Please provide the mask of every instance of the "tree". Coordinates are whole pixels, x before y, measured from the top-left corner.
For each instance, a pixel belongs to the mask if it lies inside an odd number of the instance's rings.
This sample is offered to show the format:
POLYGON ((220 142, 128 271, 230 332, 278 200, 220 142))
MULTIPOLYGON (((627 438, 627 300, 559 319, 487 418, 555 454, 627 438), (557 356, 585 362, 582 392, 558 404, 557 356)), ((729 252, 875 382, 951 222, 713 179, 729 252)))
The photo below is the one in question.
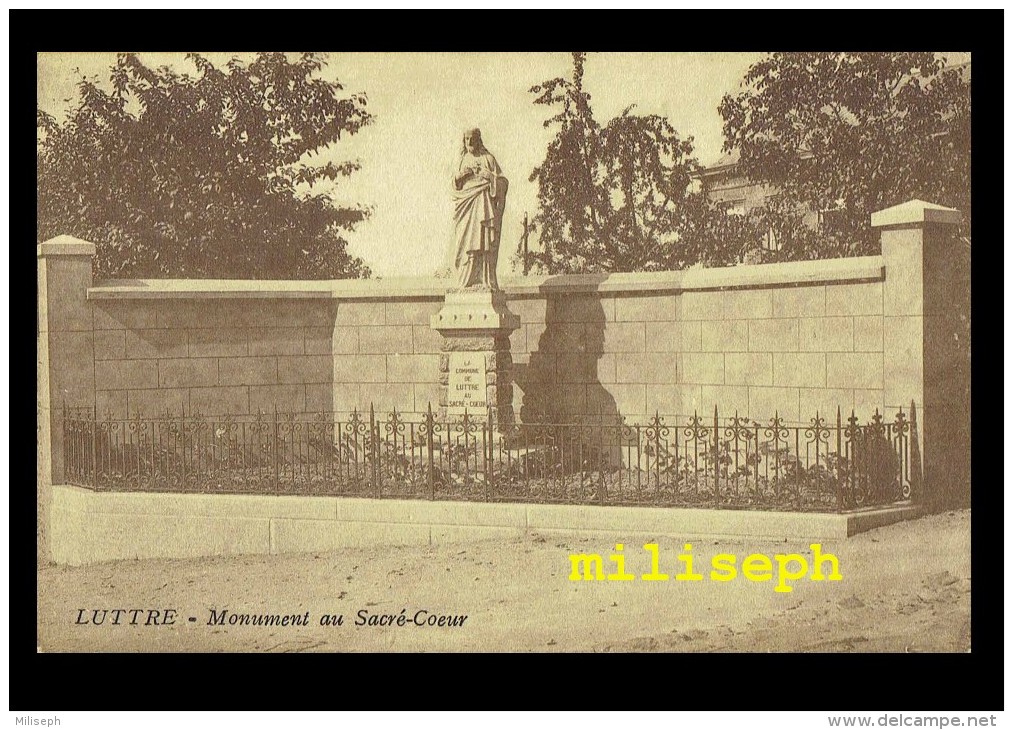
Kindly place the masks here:
POLYGON ((877 253, 879 244, 868 228, 871 212, 917 198, 970 211, 970 84, 957 69, 944 70, 945 62, 932 53, 866 53, 775 53, 749 68, 739 93, 725 96, 718 109, 724 121, 725 151, 740 150, 740 168, 749 177, 771 183, 782 190, 786 213, 801 207, 830 213, 824 216, 819 236, 807 236, 798 230, 784 254, 791 259, 877 253))
POLYGON ((246 64, 234 58, 221 70, 196 53, 186 56, 197 68, 196 77, 165 67, 149 69, 133 54, 120 54, 111 72, 112 92, 106 92, 92 81, 81 79, 77 107, 62 124, 41 110, 37 111, 38 241, 65 233, 95 242, 97 250, 96 274, 112 277, 331 278, 369 276, 363 261, 349 254, 344 236, 370 213, 364 207, 338 207, 324 187, 360 168, 357 162, 310 164, 308 158, 371 122, 364 94, 340 95, 342 84, 318 77, 326 62, 320 54, 307 53, 292 62, 282 53, 265 53, 246 64))
POLYGON ((537 268, 550 273, 651 270, 678 267, 686 263, 679 241, 679 228, 683 226, 691 173, 695 168, 691 139, 681 139, 666 118, 656 115, 635 115, 630 107, 602 127, 595 119, 590 105, 591 97, 583 88, 585 53, 574 53, 572 78, 554 78, 532 88, 536 103, 558 109, 543 125, 559 127, 543 161, 532 173, 529 180, 538 182, 539 209, 532 222, 539 235, 542 252, 529 254, 537 268))

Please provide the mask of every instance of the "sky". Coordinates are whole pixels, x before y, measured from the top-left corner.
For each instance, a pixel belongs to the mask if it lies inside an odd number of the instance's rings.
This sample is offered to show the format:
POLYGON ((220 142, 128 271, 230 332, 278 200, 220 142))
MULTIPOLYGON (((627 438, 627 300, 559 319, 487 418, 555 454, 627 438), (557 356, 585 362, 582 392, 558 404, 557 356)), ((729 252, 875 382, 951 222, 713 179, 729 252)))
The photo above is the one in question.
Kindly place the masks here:
MULTIPOLYGON (((479 126, 486 145, 510 180, 498 272, 503 277, 510 275, 510 257, 520 239, 524 214, 535 215, 538 189, 527 178, 543 158, 554 131, 542 125, 552 113, 548 107, 534 104, 530 87, 553 77, 571 75, 571 54, 561 53, 330 53, 322 76, 340 81, 348 93, 365 92, 374 122, 319 157, 320 161, 358 158, 363 168, 338 184, 334 196, 338 203, 361 203, 373 207, 372 216, 348 236, 350 251, 364 259, 377 276, 429 275, 446 264, 452 244, 452 209, 449 190, 463 130, 479 126)), ((748 67, 766 54, 758 53, 590 53, 586 62, 584 83, 597 119, 602 125, 634 103, 636 113, 665 115, 682 137, 693 136, 696 158, 705 165, 719 158, 723 140, 718 106, 723 94, 735 92, 748 67)), ((37 99, 41 109, 62 118, 71 106, 81 74, 108 84, 109 69, 116 60, 114 53, 39 54, 37 99)), ((140 53, 142 62, 194 71, 181 53, 140 53)), ((250 54, 202 53, 218 66, 233 56, 249 58, 250 54)))

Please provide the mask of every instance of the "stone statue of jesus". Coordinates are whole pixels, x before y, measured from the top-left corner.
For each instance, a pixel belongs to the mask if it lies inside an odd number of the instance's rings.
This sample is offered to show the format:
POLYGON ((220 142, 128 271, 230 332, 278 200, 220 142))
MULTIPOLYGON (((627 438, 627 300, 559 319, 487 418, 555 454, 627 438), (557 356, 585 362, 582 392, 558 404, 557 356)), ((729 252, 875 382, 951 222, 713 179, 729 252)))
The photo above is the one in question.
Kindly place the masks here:
POLYGON ((479 129, 470 129, 464 133, 460 159, 453 181, 452 198, 454 203, 455 237, 455 250, 454 263, 461 288, 476 288, 499 289, 496 273, 503 215, 508 184, 495 158, 484 146, 479 129))

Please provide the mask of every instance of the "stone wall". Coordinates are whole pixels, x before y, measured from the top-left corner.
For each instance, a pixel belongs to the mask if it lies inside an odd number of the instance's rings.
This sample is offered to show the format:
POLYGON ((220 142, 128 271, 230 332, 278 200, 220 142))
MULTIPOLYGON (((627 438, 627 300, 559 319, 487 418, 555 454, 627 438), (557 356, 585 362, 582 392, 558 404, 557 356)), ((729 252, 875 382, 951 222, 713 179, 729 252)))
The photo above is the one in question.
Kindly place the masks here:
POLYGON ((94 372, 95 401, 100 413, 111 412, 116 418, 139 411, 152 416, 167 410, 175 413, 199 411, 206 414, 251 413, 261 409, 310 410, 332 408, 332 337, 336 303, 329 300, 257 299, 195 300, 175 299, 155 300, 97 299, 92 302, 95 359, 94 372))
MULTIPOLYGON (((521 327, 511 335, 515 411, 522 421, 619 414, 638 422, 657 412, 671 416, 713 411, 765 419, 777 412, 790 422, 855 409, 862 419, 883 408, 883 261, 874 257, 819 263, 827 282, 809 283, 803 266, 784 264, 665 274, 529 278, 506 283, 511 309, 521 317, 521 327)), ((91 337, 84 331, 73 360, 85 363, 94 347, 93 378, 82 377, 101 413, 163 412, 248 413, 264 410, 363 410, 420 412, 439 404, 439 337, 428 320, 440 307, 439 283, 421 280, 394 285, 363 281, 354 293, 336 286, 318 296, 293 298, 269 284, 227 297, 204 282, 166 282, 131 291, 128 285, 90 287, 85 310, 91 310, 91 337)), ((91 405, 88 397, 69 404, 91 405)))
POLYGON ((630 422, 643 421, 657 412, 667 416, 711 413, 716 405, 723 415, 739 414, 766 422, 776 412, 787 421, 807 421, 817 413, 835 418, 838 405, 846 419, 853 407, 861 419, 884 410, 883 264, 879 256, 804 264, 776 264, 660 274, 614 275, 595 281, 561 277, 541 283, 517 282, 510 308, 521 315, 523 326, 512 338, 518 388, 514 405, 524 421, 539 415, 622 414, 630 422))
MULTIPOLYGON (((967 425, 968 372, 958 367, 967 289, 966 255, 952 239, 957 212, 916 201, 874 215, 872 224, 882 229, 882 256, 654 273, 529 277, 504 282, 509 305, 522 324, 510 337, 514 413, 521 422, 621 415, 630 423, 643 422, 658 411, 672 426, 674 416, 736 414, 765 423, 776 413, 789 422, 807 423, 818 413, 832 423, 839 407, 845 419, 853 408, 864 423, 877 409, 891 421, 898 408, 914 409, 924 425, 944 440, 967 425)), ((116 414, 176 412, 337 411, 362 410, 419 412, 438 407, 441 336, 430 327, 430 318, 441 308, 446 282, 429 279, 293 282, 148 280, 92 283, 92 244, 64 237, 39 245, 39 319, 40 440, 50 444, 52 477, 61 476, 61 405, 93 407, 116 414)), ((967 465, 966 443, 961 452, 935 463, 967 465)))
MULTIPOLYGON (((883 262, 879 256, 804 264, 774 264, 699 271, 515 279, 505 284, 510 306, 522 322, 510 337, 515 412, 522 421, 606 415, 642 422, 657 412, 670 417, 714 410, 766 420, 776 411, 789 422, 854 410, 862 418, 896 405, 884 399, 883 262)), ((55 337, 60 365, 54 369, 56 405, 92 406, 116 416, 200 411, 204 414, 367 409, 421 412, 440 401, 439 370, 441 338, 428 322, 442 304, 442 283, 428 279, 356 282, 226 282, 186 281, 109 282, 92 285, 86 272, 61 272, 56 261, 59 280, 78 291, 53 299, 50 317, 63 329, 55 337)))

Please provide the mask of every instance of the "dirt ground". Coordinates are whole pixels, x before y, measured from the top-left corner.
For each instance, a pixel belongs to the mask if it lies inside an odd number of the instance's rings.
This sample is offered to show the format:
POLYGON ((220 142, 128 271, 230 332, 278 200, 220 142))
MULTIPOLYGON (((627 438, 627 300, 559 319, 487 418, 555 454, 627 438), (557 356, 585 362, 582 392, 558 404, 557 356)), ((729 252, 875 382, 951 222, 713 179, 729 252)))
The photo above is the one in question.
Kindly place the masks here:
MULTIPOLYGON (((962 510, 890 526, 843 540, 823 543, 823 550, 840 558, 841 582, 798 580, 791 593, 775 593, 773 582, 719 581, 569 581, 569 553, 594 552, 612 556, 613 542, 604 537, 539 536, 453 545, 352 549, 323 554, 125 561, 76 568, 49 566, 39 572, 39 642, 41 651, 377 652, 396 651, 623 652, 634 651, 725 652, 961 652, 970 650, 970 513, 962 510), (145 609, 138 617, 142 625, 149 609, 179 611, 174 626, 129 625, 129 614, 122 614, 121 625, 77 625, 78 610, 145 609), (212 611, 242 614, 309 614, 308 626, 207 625, 212 611), (405 609, 405 626, 355 626, 357 614, 399 615, 405 609), (412 620, 420 609, 423 624, 429 615, 468 615, 463 626, 417 626, 412 620), (321 615, 343 615, 342 626, 320 626, 321 615)), ((721 552, 743 557, 752 553, 809 553, 808 542, 688 538, 698 572, 709 573, 711 555, 721 552)), ((684 542, 660 538, 661 570, 675 575, 684 542)), ((639 574, 650 567, 640 538, 627 540, 628 571, 639 574)))

